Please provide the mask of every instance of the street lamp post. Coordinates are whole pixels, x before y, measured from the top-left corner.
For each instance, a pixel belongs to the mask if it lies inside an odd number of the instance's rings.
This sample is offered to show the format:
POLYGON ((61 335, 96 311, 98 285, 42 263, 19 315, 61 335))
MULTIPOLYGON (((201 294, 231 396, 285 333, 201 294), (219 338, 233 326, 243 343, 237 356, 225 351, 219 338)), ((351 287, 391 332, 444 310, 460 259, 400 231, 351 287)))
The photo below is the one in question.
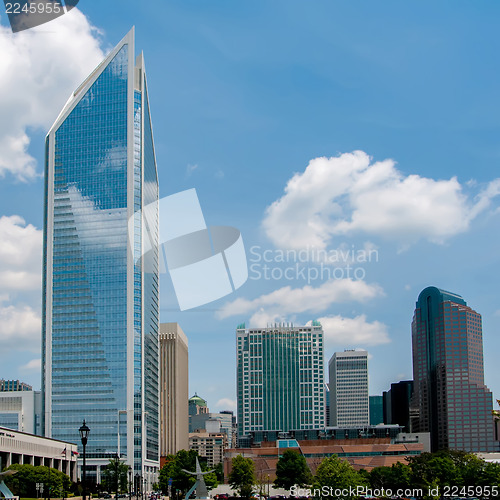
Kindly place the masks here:
POLYGON ((136 499, 138 498, 140 489, 140 475, 137 473, 135 476, 135 493, 136 499))
POLYGON ((131 500, 132 490, 132 467, 130 466, 128 467, 129 481, 129 500, 131 500))
POLYGON ((89 427, 86 424, 84 418, 82 426, 79 429, 83 450, 83 456, 82 479, 82 483, 83 489, 82 496, 82 500, 86 500, 86 447, 87 443, 88 435, 90 431, 89 427))
POLYGON ((119 485, 119 471, 120 459, 118 454, 116 456, 115 465, 115 469, 116 489, 116 494, 115 498, 118 499, 119 485))

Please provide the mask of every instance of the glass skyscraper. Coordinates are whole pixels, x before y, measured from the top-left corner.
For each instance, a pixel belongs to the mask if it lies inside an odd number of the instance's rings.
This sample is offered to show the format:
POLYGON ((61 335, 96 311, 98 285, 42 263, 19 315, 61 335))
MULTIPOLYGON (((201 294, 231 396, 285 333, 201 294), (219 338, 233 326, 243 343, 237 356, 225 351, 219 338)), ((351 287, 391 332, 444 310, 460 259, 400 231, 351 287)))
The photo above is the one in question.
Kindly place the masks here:
POLYGON ((279 325, 269 328, 246 329, 244 325, 237 327, 237 378, 238 408, 238 428, 240 436, 247 436, 250 432, 267 431, 286 431, 308 429, 325 429, 323 338, 323 331, 320 323, 315 322, 310 326, 299 326, 279 325))
POLYGON ((87 451, 88 477, 100 480, 100 467, 119 454, 121 459, 149 481, 153 481, 159 464, 158 318, 158 182, 143 56, 134 55, 134 33, 133 28, 85 81, 73 93, 47 135, 46 142, 43 287, 42 368, 43 427, 46 436, 72 442, 79 442, 78 430, 84 418, 90 429, 87 451), (147 220, 142 215, 145 206, 149 208, 147 220))
POLYGON ((486 452, 495 450, 494 435, 494 426, 492 416, 492 394, 484 383, 482 332, 481 315, 469 307, 461 296, 432 287, 428 287, 421 292, 418 298, 412 324, 414 391, 412 404, 419 412, 412 432, 430 432, 432 452, 442 449, 455 449, 475 452, 482 451, 486 452))

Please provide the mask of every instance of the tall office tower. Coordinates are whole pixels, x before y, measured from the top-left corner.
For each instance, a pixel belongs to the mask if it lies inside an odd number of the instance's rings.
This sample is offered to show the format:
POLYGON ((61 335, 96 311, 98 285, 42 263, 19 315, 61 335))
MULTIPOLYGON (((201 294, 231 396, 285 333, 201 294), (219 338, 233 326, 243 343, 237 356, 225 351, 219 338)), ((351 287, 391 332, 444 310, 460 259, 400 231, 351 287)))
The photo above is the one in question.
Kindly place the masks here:
POLYGON ((236 332, 237 340, 237 380, 239 437, 255 431, 283 431, 324 428, 324 395, 323 332, 321 324, 316 321, 310 326, 300 326, 280 325, 266 328, 246 329, 244 325, 239 325, 236 332))
POLYGON ((414 386, 413 381, 399 381, 401 382, 391 384, 391 389, 388 391, 383 393, 383 407, 384 423, 389 424, 396 424, 404 427, 404 432, 412 432, 412 428, 410 416, 410 410, 414 386))
POLYGON ((330 418, 330 394, 329 385, 326 381, 324 385, 325 389, 325 425, 329 426, 330 418))
POLYGON ((494 427, 492 419, 492 394, 484 383, 482 332, 481 316, 467 305, 461 296, 432 287, 428 287, 421 292, 418 298, 412 324, 413 369, 414 381, 414 404, 418 406, 419 412, 417 427, 413 432, 431 432, 431 449, 435 451, 441 449, 456 449, 475 452, 494 450, 494 427))
POLYGON ((43 422, 46 436, 70 442, 79 442, 78 430, 84 418, 91 431, 87 446, 87 480, 98 480, 100 467, 117 455, 150 483, 159 466, 158 310, 158 182, 143 56, 134 56, 134 33, 133 28, 107 57, 72 94, 47 135, 46 144, 44 227, 42 359, 43 422), (142 212, 147 205, 148 211, 147 221, 142 212))
POLYGON ((330 425, 336 427, 353 427, 369 425, 368 367, 368 351, 347 350, 343 352, 335 352, 329 362, 330 415, 330 425))
POLYGON ((373 426, 374 425, 384 424, 383 409, 383 396, 379 395, 369 396, 369 424, 373 426))
POLYGON ((220 414, 225 415, 230 415, 231 419, 231 430, 228 435, 228 447, 231 448, 236 448, 237 446, 237 438, 238 428, 236 416, 235 416, 233 411, 231 410, 225 410, 220 412, 220 414))
POLYGON ((174 454, 181 449, 187 450, 189 446, 189 431, 188 426, 189 422, 188 409, 188 340, 178 323, 161 323, 159 339, 160 343, 160 455, 163 457, 170 454, 174 454))

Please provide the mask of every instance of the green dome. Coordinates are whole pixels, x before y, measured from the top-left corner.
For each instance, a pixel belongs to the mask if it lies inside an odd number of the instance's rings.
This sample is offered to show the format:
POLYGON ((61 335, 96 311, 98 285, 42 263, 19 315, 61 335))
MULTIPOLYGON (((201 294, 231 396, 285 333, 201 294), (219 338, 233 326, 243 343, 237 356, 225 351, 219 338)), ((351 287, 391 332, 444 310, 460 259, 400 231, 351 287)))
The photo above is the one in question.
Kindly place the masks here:
POLYGON ((188 400, 189 402, 189 404, 196 404, 197 406, 201 406, 206 407, 207 405, 207 401, 206 401, 197 395, 197 393, 195 393, 195 395, 188 400))

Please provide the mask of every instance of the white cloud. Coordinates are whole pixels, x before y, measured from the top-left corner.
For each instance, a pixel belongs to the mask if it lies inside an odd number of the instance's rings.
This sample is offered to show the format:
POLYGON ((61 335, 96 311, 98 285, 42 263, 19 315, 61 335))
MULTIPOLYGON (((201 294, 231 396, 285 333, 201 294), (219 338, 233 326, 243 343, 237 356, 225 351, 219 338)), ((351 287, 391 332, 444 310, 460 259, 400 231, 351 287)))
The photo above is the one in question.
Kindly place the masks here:
POLYGON ((25 350, 33 352, 40 352, 41 346, 41 317, 35 310, 28 306, 18 306, 10 305, 4 306, 0 304, 0 349, 5 350, 15 349, 20 350, 25 350))
POLYGON ((468 229, 471 221, 489 206, 492 199, 500 194, 500 179, 495 179, 473 199, 464 193, 461 185, 455 177, 448 180, 436 180, 415 175, 405 176, 395 168, 395 162, 391 159, 373 163, 368 155, 360 150, 330 158, 322 157, 311 160, 304 172, 295 174, 288 182, 283 196, 268 207, 263 222, 265 232, 275 245, 281 248, 302 248, 309 246, 325 249, 335 236, 363 233, 380 236, 406 246, 420 239, 425 239, 437 243, 443 243, 449 238, 468 229))
POLYGON ((338 345, 347 348, 351 348, 359 346, 370 346, 389 343, 390 339, 388 333, 387 326, 379 321, 367 322, 365 314, 352 318, 347 318, 339 315, 317 318, 323 327, 325 342, 326 346, 338 345))
POLYGON ((18 369, 23 372, 37 372, 41 370, 41 360, 39 357, 38 359, 34 359, 23 365, 18 369))
POLYGON ((186 176, 189 177, 198 169, 198 164, 188 164, 186 168, 186 176))
POLYGON ((42 238, 42 231, 30 224, 26 225, 24 219, 17 215, 0 217, 0 287, 4 292, 26 290, 36 290, 41 288, 42 238))
POLYGON ((272 310, 268 310, 261 307, 258 311, 254 312, 250 318, 249 323, 249 327, 264 327, 264 326, 282 323, 287 323, 289 322, 294 323, 294 318, 277 311, 274 307, 272 310))
POLYGON ((216 407, 221 410, 236 410, 237 406, 237 404, 236 400, 231 399, 227 398, 223 398, 216 402, 216 407))
POLYGON ((47 131, 71 93, 98 64, 104 57, 96 29, 92 27, 86 17, 77 9, 72 9, 69 13, 45 25, 14 34, 6 26, 0 26, 0 53, 2 57, 0 68, 0 110, 4 118, 0 123, 0 178, 10 173, 20 180, 29 180, 37 176, 36 160, 28 153, 30 140, 27 134, 28 128, 36 128, 47 131))
POLYGON ((368 284, 362 280, 340 279, 327 281, 317 288, 308 285, 300 288, 283 287, 270 293, 251 300, 240 298, 225 304, 217 314, 219 318, 225 318, 236 315, 240 316, 254 312, 249 324, 258 326, 286 318, 293 314, 308 312, 320 312, 326 309, 334 303, 349 302, 353 301, 362 302, 385 295, 382 288, 375 284, 368 284))
POLYGON ((21 292, 41 290, 42 232, 19 216, 0 216, 0 288, 3 292, 0 296, 0 349, 5 351, 13 349, 40 352, 41 326, 41 318, 37 310, 40 303, 39 295, 35 294, 36 308, 24 303, 16 303, 16 296, 21 292))

